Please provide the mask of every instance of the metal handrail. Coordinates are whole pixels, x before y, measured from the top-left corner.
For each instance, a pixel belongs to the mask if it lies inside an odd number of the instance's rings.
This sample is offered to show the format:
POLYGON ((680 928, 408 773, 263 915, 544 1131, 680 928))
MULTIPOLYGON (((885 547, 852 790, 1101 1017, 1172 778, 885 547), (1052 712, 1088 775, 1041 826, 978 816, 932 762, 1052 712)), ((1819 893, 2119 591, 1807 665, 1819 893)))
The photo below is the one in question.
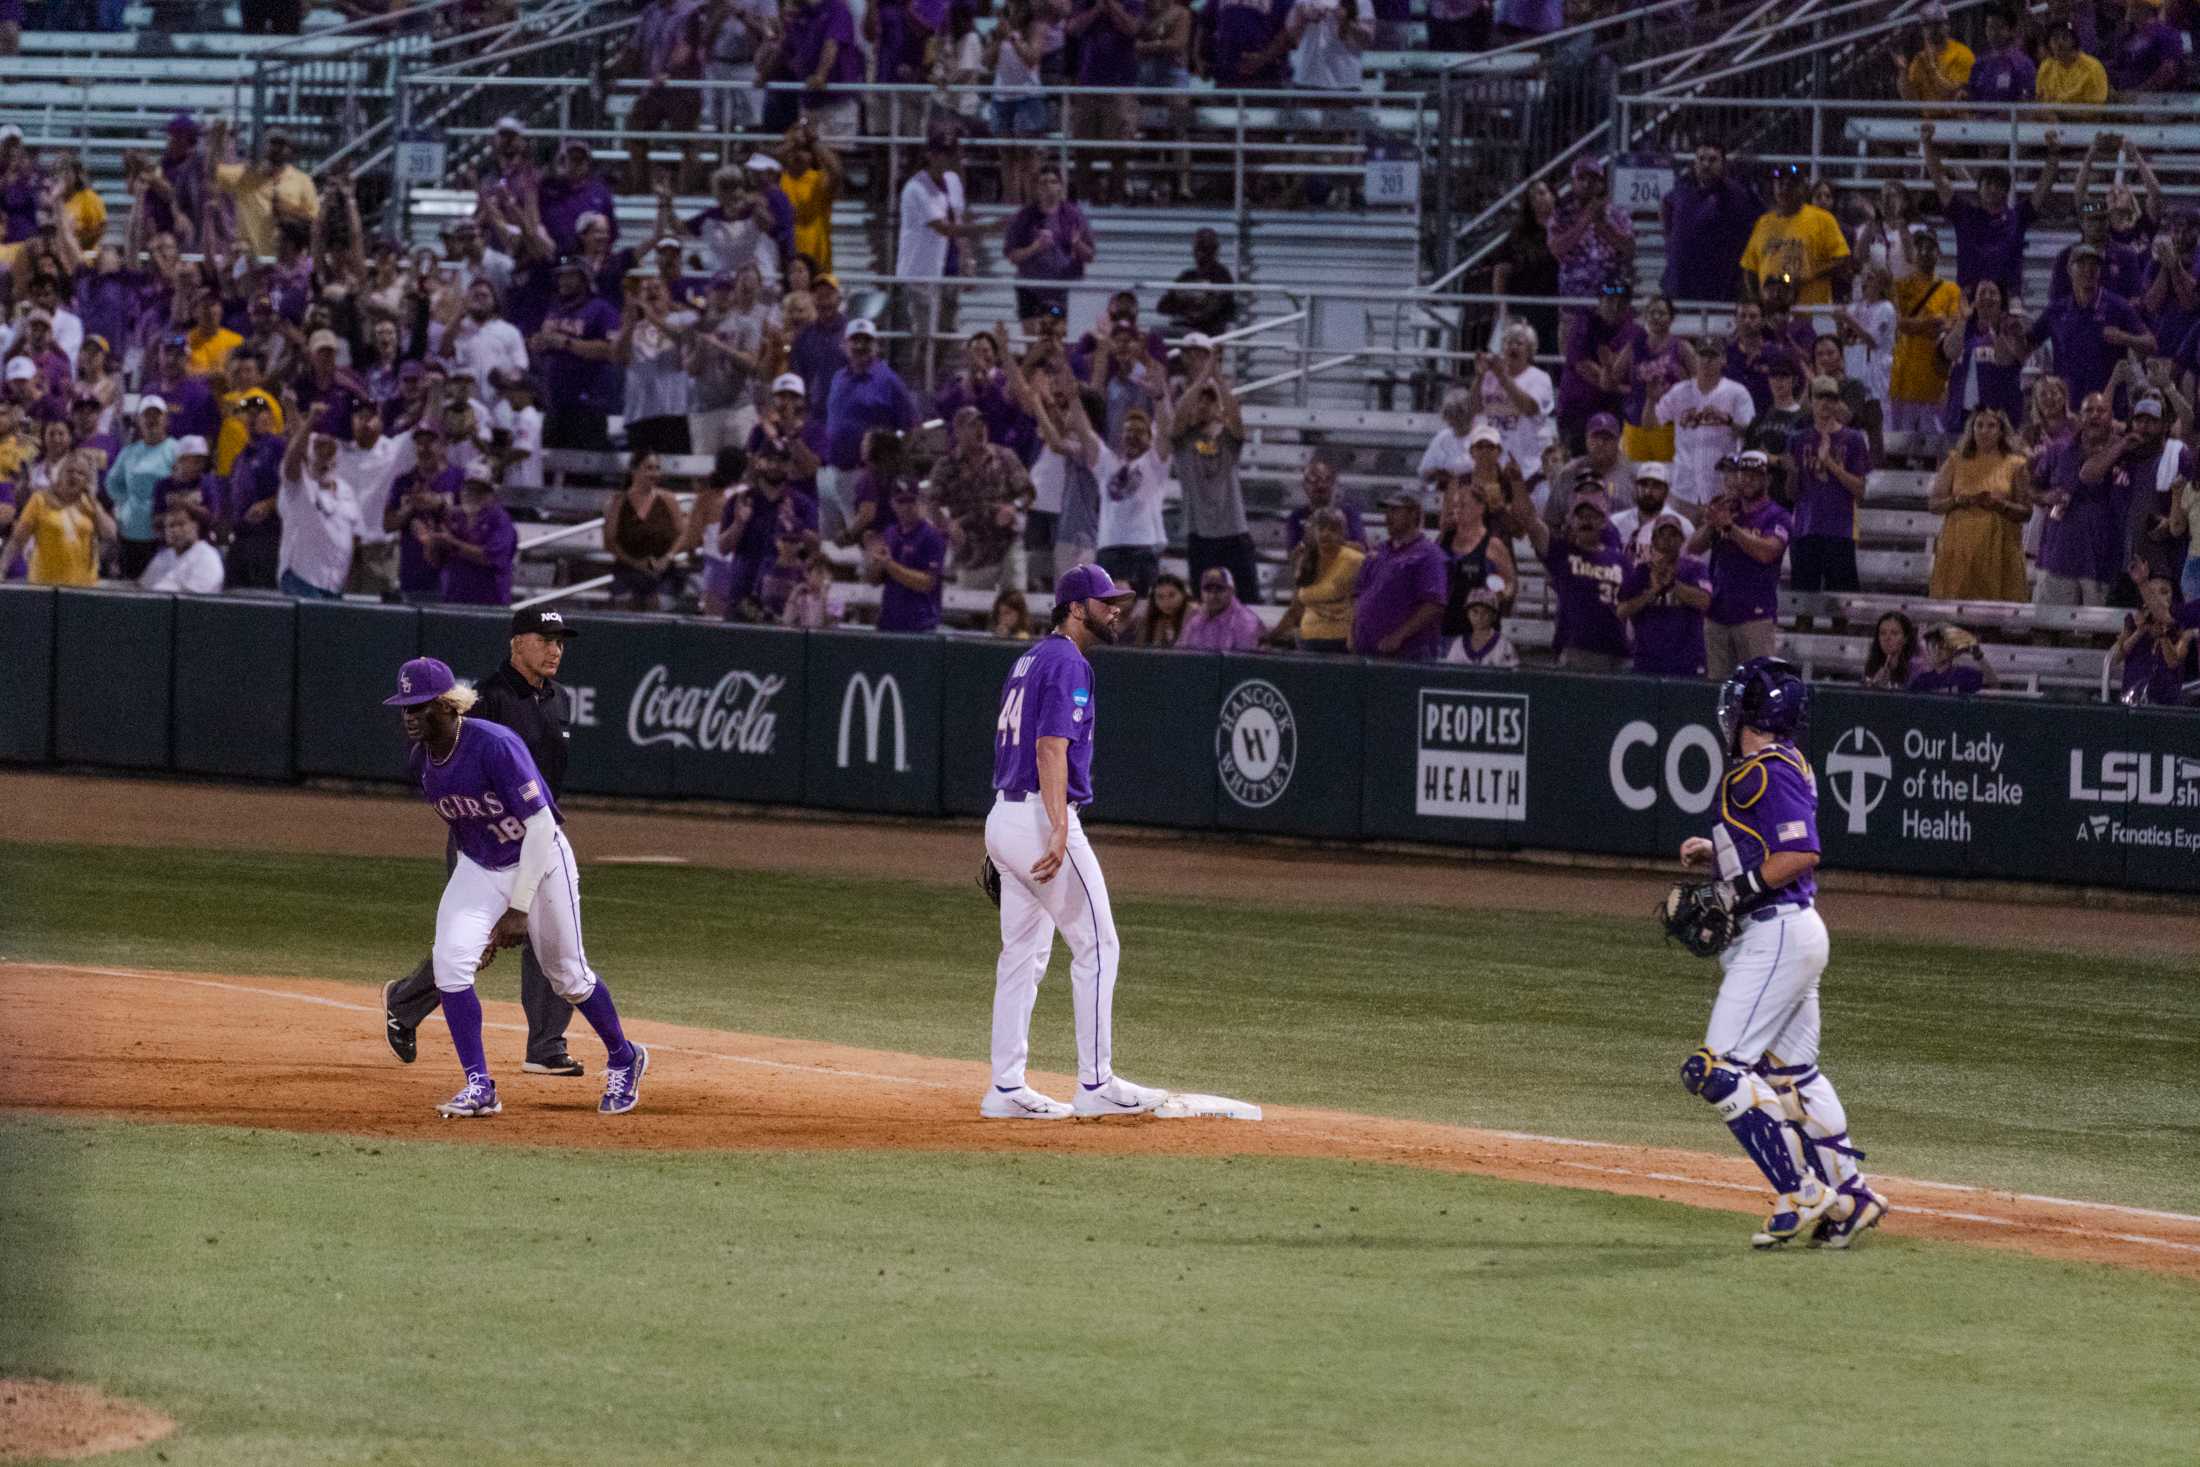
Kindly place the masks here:
MULTIPOLYGON (((1778 4, 1776 0, 1759 11, 1777 10, 1784 19, 1754 34, 1760 39, 1771 39, 1783 31, 1819 27, 1825 22, 1860 12, 1871 12, 1889 17, 1885 24, 1892 29, 1915 24, 1924 0, 1891 0, 1857 0, 1849 0, 1824 10, 1778 4)), ((1624 64, 1619 70, 1625 75, 1647 72, 1660 63, 1690 60, 1733 46, 1735 38, 1731 35, 1696 45, 1660 57, 1624 64)), ((1942 0, 1951 15, 1982 7, 1993 0, 1942 0)), ((1821 37, 1818 44, 1830 47, 1853 42, 1864 30, 1848 29, 1835 36, 1821 37)), ((1700 82, 1712 77, 1691 78, 1700 82)))
POLYGON ((1607 28, 1677 10, 1685 10, 1692 13, 1700 8, 1699 0, 1660 0, 1655 4, 1627 8, 1614 15, 1582 23, 1540 36, 1526 38, 1484 51, 1463 55, 1445 66, 1440 74, 1445 75, 1471 68, 1474 64, 1501 55, 1538 52, 1607 28))
MULTIPOLYGON (((1583 135, 1486 208, 1455 233, 1466 236, 1524 200, 1531 187, 1611 132, 1612 122, 1608 118, 1583 135)), ((1487 243, 1450 270, 1415 293, 1424 296, 1437 294, 1483 261, 1501 242, 1501 237, 1487 243)))
POLYGON ((604 588, 612 584, 614 577, 607 574, 602 576, 552 589, 539 595, 511 603, 514 611, 551 603, 575 595, 604 588))
MULTIPOLYGON (((492 49, 473 59, 475 64, 494 64, 502 54, 493 48, 498 39, 516 33, 534 33, 540 26, 584 15, 590 7, 582 0, 562 5, 552 5, 537 13, 484 31, 432 40, 426 54, 461 47, 478 48, 488 44, 492 49)), ((372 171, 389 148, 374 146, 398 127, 394 109, 321 160, 314 172, 319 176, 354 154, 363 160, 354 172, 372 171)))
MULTIPOLYGON (((1916 23, 1915 11, 1906 11, 1892 19, 1844 31, 1838 36, 1820 39, 1796 48, 1689 78, 1685 84, 1692 87, 1706 85, 1771 67, 1784 62, 1804 59, 1852 46, 1908 28, 1916 23)), ((1948 6, 1951 11, 1983 5, 1989 0, 1955 0, 1948 6)), ((1653 87, 1648 95, 1659 96, 1666 89, 1653 87)), ((1936 108, 1944 104, 1935 101, 1936 108)))
POLYGON ((456 8, 470 0, 431 0, 430 4, 400 8, 385 14, 361 17, 333 26, 273 41, 257 58, 263 62, 281 59, 285 52, 305 49, 312 44, 342 38, 362 36, 377 31, 396 33, 410 31, 422 20, 456 8))

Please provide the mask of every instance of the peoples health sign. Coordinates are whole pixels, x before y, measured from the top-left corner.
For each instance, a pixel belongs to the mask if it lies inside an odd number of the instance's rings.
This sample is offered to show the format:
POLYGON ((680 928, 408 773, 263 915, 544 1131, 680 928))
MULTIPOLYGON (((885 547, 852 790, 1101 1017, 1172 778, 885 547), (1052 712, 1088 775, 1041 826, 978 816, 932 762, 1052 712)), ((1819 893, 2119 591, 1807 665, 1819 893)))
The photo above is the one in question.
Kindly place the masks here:
POLYGON ((1489 820, 1525 820, 1529 773, 1529 696, 1425 687, 1419 696, 1416 815, 1489 820))

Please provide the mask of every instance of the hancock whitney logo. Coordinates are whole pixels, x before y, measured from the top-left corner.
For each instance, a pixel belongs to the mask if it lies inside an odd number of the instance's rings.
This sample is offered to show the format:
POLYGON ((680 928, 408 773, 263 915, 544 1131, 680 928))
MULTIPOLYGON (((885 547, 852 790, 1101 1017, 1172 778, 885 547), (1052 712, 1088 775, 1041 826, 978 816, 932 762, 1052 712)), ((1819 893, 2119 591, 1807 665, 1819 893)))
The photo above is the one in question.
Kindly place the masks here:
POLYGON ((1835 801, 1847 815, 1846 833, 1860 836, 1867 833, 1869 816, 1882 800, 1893 774, 1893 764, 1882 742, 1867 727, 1853 726, 1838 738, 1823 766, 1835 801))
POLYGON ((1218 771, 1225 791, 1242 806, 1259 809, 1275 802, 1287 790, 1296 762, 1296 728, 1291 706, 1279 689, 1267 681, 1255 679, 1242 682, 1230 691, 1223 704, 1217 730, 1218 771))

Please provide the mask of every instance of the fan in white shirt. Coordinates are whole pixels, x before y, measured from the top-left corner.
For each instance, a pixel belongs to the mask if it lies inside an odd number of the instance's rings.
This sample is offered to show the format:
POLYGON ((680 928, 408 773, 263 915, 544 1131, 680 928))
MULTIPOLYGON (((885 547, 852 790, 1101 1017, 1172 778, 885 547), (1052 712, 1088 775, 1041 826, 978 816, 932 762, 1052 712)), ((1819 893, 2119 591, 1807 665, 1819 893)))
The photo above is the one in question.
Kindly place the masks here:
POLYGON ((493 399, 493 376, 500 371, 526 372, 531 364, 525 341, 514 324, 499 317, 496 291, 487 280, 477 280, 467 289, 465 317, 451 326, 433 328, 433 350, 475 381, 477 396, 493 399))
POLYGON ((140 578, 140 587, 145 591, 200 594, 216 594, 223 589, 226 568, 218 551, 200 537, 198 521, 188 509, 170 509, 163 522, 164 543, 140 578))
POLYGON ((1126 413, 1123 420, 1123 453, 1119 456, 1101 445, 1097 475, 1101 491, 1099 514, 1099 549, 1103 556, 1116 549, 1156 551, 1166 543, 1162 507, 1170 477, 1169 463, 1158 453, 1154 423, 1145 411, 1135 408, 1126 413))
POLYGON ((1485 355, 1478 358, 1476 376, 1469 394, 1479 424, 1495 427, 1514 469, 1525 477, 1533 473, 1541 460, 1542 450, 1556 439, 1555 388, 1549 373, 1533 362, 1539 339, 1532 324, 1515 320, 1506 327, 1501 338, 1502 354, 1495 358, 1485 355))
POLYGON ((1611 526, 1620 538, 1623 550, 1635 561, 1649 558, 1651 537, 1659 524, 1670 523, 1677 525, 1685 536, 1694 532, 1689 519, 1668 505, 1671 473, 1668 463, 1645 461, 1634 466, 1634 504, 1612 515, 1611 526))
MULTIPOLYGON (((282 581, 302 583, 304 592, 286 583, 283 588, 297 595, 317 593, 325 597, 341 597, 348 576, 361 523, 357 495, 337 470, 339 443, 323 432, 295 430, 282 464, 278 502, 281 527, 279 562, 282 581)), ((286 422, 305 422, 286 393, 283 405, 286 422)))
MULTIPOLYGON (((355 404, 352 420, 353 437, 338 448, 335 464, 336 475, 354 494, 358 511, 360 546, 371 549, 395 543, 395 532, 384 529, 384 513, 392 484, 401 476, 412 471, 417 461, 411 434, 392 436, 382 434, 380 409, 364 398, 355 404)), ((394 558, 384 555, 391 563, 382 568, 394 590, 394 558)))
POLYGON ((1672 467, 1671 497, 1675 502, 1700 507, 1716 497, 1720 489, 1717 465, 1722 458, 1740 450, 1742 432, 1755 418, 1755 409, 1747 389, 1723 375, 1725 342, 1708 336, 1697 344, 1698 372, 1693 379, 1675 385, 1647 410, 1645 428, 1667 423, 1675 425, 1675 455, 1672 467))
POLYGON ((544 483, 543 437, 544 416, 537 404, 536 384, 522 372, 501 373, 494 384, 501 393, 490 410, 491 444, 487 454, 501 468, 500 484, 506 488, 539 488, 544 483))

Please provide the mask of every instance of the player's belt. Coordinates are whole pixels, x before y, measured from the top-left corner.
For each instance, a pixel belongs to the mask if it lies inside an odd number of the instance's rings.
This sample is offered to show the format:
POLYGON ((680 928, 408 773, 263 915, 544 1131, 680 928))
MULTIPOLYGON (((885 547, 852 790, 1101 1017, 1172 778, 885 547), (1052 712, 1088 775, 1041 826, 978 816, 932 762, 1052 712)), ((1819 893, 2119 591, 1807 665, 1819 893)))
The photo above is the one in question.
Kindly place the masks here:
MULTIPOLYGON (((996 790, 997 801, 1001 803, 1022 803, 1029 799, 1040 799, 1039 791, 1016 791, 996 790)), ((1089 807, 1090 801, 1081 802, 1071 801, 1070 805, 1074 809, 1081 812, 1089 807)))
POLYGON ((1810 908, 1812 904, 1810 900, 1805 900, 1785 902, 1762 908, 1747 914, 1747 920, 1754 923, 1759 923, 1794 914, 1810 908))

